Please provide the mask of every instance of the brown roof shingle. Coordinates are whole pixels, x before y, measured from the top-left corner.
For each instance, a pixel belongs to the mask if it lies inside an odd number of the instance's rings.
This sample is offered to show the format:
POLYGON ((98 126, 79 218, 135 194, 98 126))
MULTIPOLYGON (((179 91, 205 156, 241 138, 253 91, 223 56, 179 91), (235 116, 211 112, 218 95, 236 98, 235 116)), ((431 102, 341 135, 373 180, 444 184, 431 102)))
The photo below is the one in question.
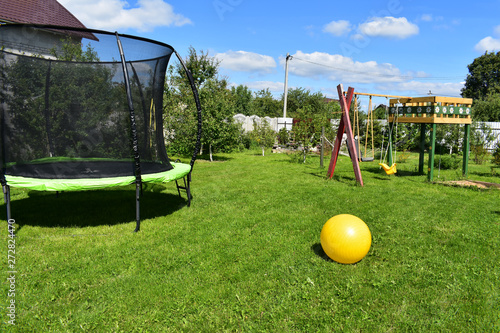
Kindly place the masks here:
POLYGON ((3 21, 11 23, 26 23, 46 25, 55 25, 82 28, 86 27, 72 14, 63 6, 55 0, 0 0, 0 21, 3 21))

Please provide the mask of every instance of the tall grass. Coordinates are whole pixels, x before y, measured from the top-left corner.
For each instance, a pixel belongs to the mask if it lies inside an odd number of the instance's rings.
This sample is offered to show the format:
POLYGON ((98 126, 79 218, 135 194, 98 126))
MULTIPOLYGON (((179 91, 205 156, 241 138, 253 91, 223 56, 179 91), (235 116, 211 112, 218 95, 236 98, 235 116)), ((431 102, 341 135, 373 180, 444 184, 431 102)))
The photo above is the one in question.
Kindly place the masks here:
MULTIPOLYGON (((308 157, 306 164, 292 163, 289 156, 282 154, 262 156, 256 151, 220 156, 217 162, 198 161, 195 166, 192 188, 194 198, 189 209, 172 184, 149 187, 142 198, 143 230, 134 235, 134 192, 132 188, 90 192, 54 194, 13 190, 12 212, 16 222, 16 327, 5 325, 8 283, 2 283, 2 328, 23 332, 164 332, 285 331, 294 332, 371 331, 375 332, 404 331, 496 332, 500 330, 500 191, 446 186, 427 182, 426 175, 416 175, 415 155, 399 166, 399 176, 386 176, 376 163, 361 163, 365 187, 356 185, 350 159, 340 156, 333 180, 327 180, 317 157, 308 157), (343 213, 356 215, 367 223, 374 237, 368 256, 356 265, 342 265, 328 259, 321 248, 319 237, 322 226, 330 217, 343 213)), ((493 175, 489 165, 477 166, 471 164, 469 178, 499 182, 498 175, 493 175)), ((2 268, 7 271, 7 224, 4 220, 0 247, 3 251, 2 268)), ((440 170, 439 179, 460 179, 461 173, 455 170, 440 170)), ((4 205, 0 217, 5 220, 4 205)))

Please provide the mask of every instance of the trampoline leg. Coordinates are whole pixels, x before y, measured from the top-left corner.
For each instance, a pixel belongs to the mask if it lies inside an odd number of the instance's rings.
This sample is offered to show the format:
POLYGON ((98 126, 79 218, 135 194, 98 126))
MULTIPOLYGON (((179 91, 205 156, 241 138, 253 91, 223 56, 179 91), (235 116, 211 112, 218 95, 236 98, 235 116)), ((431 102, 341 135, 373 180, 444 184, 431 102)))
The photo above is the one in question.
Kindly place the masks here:
POLYGON ((141 188, 141 184, 137 183, 136 184, 136 227, 134 231, 134 232, 138 232, 140 229, 140 200, 141 188))
POLYGON ((180 189, 182 189, 186 191, 188 202, 188 207, 190 206, 191 200, 192 198, 190 190, 190 174, 188 174, 187 177, 188 178, 186 182, 186 177, 183 178, 184 186, 180 186, 178 183, 178 180, 176 180, 176 186, 178 191, 179 197, 182 197, 180 191, 180 189))
POLYGON ((186 190, 188 201, 188 207, 190 207, 191 200, 192 198, 190 188, 190 174, 188 174, 187 178, 187 183, 186 185, 186 181, 184 178, 186 190))
POLYGON ((176 178, 175 183, 176 181, 176 185, 178 192, 179 197, 182 197, 180 192, 180 188, 181 188, 178 183, 178 181, 176 178))
POLYGON ((3 189, 4 197, 4 201, 6 206, 7 220, 7 221, 11 220, 11 216, 10 197, 10 187, 7 185, 2 185, 3 189))

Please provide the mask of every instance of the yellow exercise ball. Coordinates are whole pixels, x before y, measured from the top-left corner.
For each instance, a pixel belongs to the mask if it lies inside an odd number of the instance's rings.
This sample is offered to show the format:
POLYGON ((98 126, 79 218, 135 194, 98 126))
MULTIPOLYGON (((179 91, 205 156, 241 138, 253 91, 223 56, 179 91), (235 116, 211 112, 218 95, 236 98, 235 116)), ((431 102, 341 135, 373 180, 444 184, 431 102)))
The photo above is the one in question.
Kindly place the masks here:
POLYGON ((345 264, 350 264, 358 262, 364 258, 368 252, 371 246, 371 233, 367 225, 359 218, 353 215, 347 214, 341 214, 333 217, 326 222, 322 229, 320 237, 323 250, 331 259, 337 262, 345 264))

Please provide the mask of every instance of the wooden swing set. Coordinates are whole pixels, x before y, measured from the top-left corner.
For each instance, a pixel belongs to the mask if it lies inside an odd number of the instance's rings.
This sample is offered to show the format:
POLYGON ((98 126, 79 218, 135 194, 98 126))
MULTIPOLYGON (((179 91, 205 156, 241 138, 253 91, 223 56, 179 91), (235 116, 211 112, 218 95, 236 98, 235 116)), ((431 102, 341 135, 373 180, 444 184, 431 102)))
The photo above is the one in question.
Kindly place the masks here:
POLYGON ((424 152, 427 147, 429 152, 428 167, 428 180, 433 181, 436 132, 436 124, 464 124, 463 155, 463 176, 468 174, 469 142, 472 99, 434 96, 424 97, 414 97, 361 93, 355 93, 354 88, 349 87, 347 92, 343 92, 343 87, 340 83, 337 87, 342 114, 334 145, 328 170, 330 180, 333 176, 344 132, 347 136, 347 146, 352 162, 357 183, 363 186, 363 182, 359 163, 373 161, 375 153, 373 122, 372 96, 391 98, 387 109, 389 125, 388 142, 386 153, 388 164, 384 163, 385 157, 378 163, 388 175, 396 173, 395 153, 393 157, 393 131, 399 123, 421 123, 419 167, 419 173, 423 175, 424 163, 424 152), (359 128, 359 116, 357 96, 369 96, 368 114, 365 138, 364 153, 362 157, 358 141, 360 137, 359 128), (353 95, 355 104, 353 121, 356 126, 357 135, 355 138, 349 115, 353 95), (430 124, 430 146, 426 147, 426 124, 430 124), (371 134, 371 156, 367 156, 368 146, 368 138, 371 134))

